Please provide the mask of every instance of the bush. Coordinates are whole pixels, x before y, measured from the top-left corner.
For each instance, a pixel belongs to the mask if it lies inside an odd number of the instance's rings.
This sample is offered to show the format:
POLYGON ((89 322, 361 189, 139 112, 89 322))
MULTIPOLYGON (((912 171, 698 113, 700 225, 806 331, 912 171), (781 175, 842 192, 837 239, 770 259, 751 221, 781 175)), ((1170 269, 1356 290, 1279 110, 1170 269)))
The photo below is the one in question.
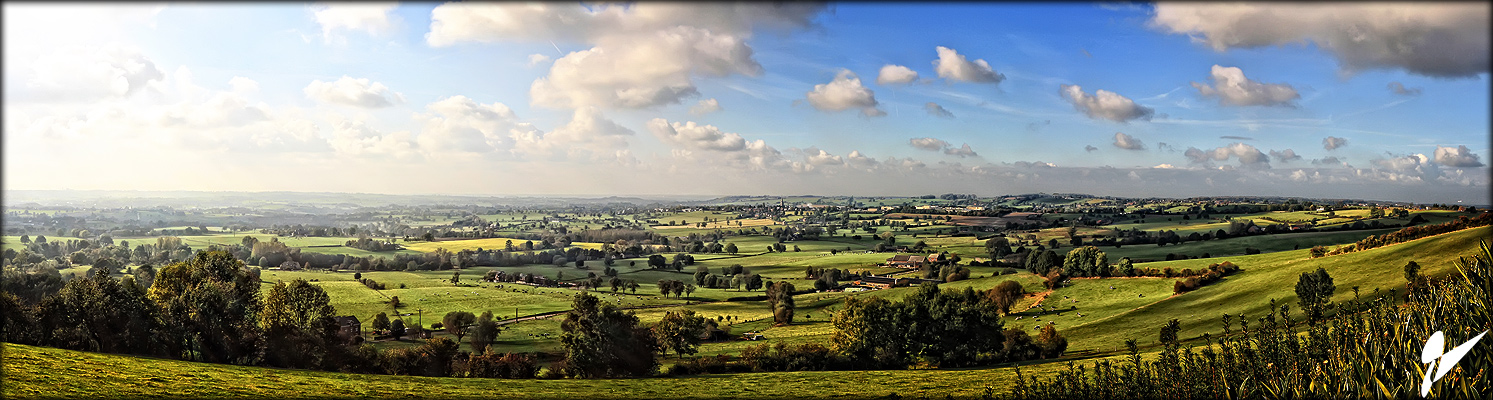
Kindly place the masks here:
POLYGON ((751 372, 752 368, 743 362, 734 361, 730 355, 721 354, 713 357, 703 357, 692 359, 675 364, 664 371, 664 375, 688 375, 751 372))
POLYGON ((469 356, 466 361, 466 377, 483 378, 531 379, 536 377, 539 371, 539 367, 532 357, 525 354, 505 353, 501 355, 489 350, 483 354, 469 356))

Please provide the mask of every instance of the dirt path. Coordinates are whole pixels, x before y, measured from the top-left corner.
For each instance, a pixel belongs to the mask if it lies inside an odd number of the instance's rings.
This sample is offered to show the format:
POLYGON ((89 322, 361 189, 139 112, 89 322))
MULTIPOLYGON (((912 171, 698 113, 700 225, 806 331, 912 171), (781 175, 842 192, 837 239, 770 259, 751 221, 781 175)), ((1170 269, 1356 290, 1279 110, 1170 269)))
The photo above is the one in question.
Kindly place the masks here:
POLYGON ((1035 294, 1036 299, 1037 300, 1025 309, 1017 312, 1023 312, 1031 309, 1040 306, 1042 301, 1044 301, 1046 297, 1053 292, 1050 290, 1041 292, 1035 294))

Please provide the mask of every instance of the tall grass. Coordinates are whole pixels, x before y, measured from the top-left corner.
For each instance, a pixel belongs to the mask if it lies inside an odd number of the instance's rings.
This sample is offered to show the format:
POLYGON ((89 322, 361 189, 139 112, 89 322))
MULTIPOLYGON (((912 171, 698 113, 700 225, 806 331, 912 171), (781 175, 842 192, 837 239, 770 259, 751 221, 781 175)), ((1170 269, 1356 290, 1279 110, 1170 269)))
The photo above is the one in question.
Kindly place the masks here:
MULTIPOLYGON (((1216 341, 1206 334, 1207 346, 1183 349, 1172 339, 1154 361, 1143 360, 1134 341, 1126 342, 1131 354, 1124 362, 1097 361, 1086 367, 1069 362, 1067 369, 1046 377, 1026 377, 1017 369, 1017 382, 1009 395, 1021 399, 1114 398, 1179 398, 1275 399, 1284 398, 1420 398, 1420 387, 1428 365, 1421 362, 1422 349, 1433 332, 1443 331, 1452 347, 1493 327, 1493 317, 1487 309, 1493 285, 1493 251, 1486 242, 1480 242, 1478 254, 1455 261, 1458 273, 1406 295, 1374 293, 1367 299, 1356 299, 1337 305, 1337 314, 1322 321, 1305 321, 1291 317, 1290 306, 1273 304, 1270 312, 1251 323, 1245 316, 1222 316, 1223 333, 1216 341)), ((1451 372, 1431 386, 1432 397, 1492 399, 1493 359, 1488 342, 1480 342, 1451 372)))

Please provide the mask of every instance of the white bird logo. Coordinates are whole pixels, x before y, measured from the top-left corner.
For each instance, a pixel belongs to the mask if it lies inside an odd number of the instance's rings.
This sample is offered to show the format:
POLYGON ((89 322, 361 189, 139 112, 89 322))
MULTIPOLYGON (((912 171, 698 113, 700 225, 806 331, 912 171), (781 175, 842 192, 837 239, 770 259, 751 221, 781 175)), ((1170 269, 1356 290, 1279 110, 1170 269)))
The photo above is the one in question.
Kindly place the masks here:
POLYGON ((1446 352, 1442 352, 1445 342, 1443 331, 1437 331, 1428 339, 1422 353, 1422 362, 1428 364, 1421 388, 1422 397, 1428 396, 1432 384, 1446 375, 1472 348, 1488 331, 1483 332, 1470 340, 1446 352), (1436 371, 1433 379, 1432 371, 1436 371))

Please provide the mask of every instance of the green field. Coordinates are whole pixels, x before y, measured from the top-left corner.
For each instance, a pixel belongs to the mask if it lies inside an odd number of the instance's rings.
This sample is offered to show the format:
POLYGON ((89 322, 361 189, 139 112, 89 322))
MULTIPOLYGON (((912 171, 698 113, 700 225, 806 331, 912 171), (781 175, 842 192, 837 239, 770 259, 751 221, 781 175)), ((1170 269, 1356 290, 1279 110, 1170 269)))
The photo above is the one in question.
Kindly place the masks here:
MULTIPOLYGON (((3 350, 5 379, 0 385, 7 398, 24 399, 55 398, 340 398, 361 397, 386 398, 639 399, 673 398, 745 399, 772 398, 814 399, 821 398, 875 398, 895 395, 908 398, 978 397, 989 388, 998 393, 1007 393, 1014 383, 1014 368, 870 371, 825 371, 719 374, 671 378, 523 380, 419 377, 351 374, 200 363, 74 351, 4 343, 3 350)), ((1060 362, 1023 366, 1023 374, 1046 376, 1066 368, 1060 362)))
MULTIPOLYGON (((531 240, 512 238, 484 238, 480 239, 444 240, 432 242, 412 242, 402 243, 406 249, 418 252, 432 252, 438 249, 445 249, 452 252, 468 249, 473 250, 479 249, 494 250, 505 250, 507 245, 510 240, 514 246, 521 249, 524 243, 531 240)), ((570 246, 591 249, 601 249, 602 243, 572 242, 570 246)))
POLYGON ((1473 249, 1479 240, 1493 235, 1493 227, 1480 227, 1363 251, 1310 260, 1307 249, 1246 256, 1236 256, 1210 259, 1147 263, 1142 266, 1156 268, 1205 268, 1210 263, 1230 261, 1240 266, 1243 270, 1213 284, 1182 295, 1162 299, 1145 307, 1121 313, 1099 324, 1093 323, 1077 326, 1063 332, 1070 340, 1070 349, 1089 348, 1100 351, 1113 351, 1123 348, 1124 339, 1136 339, 1143 345, 1156 343, 1156 330, 1171 318, 1179 319, 1182 325, 1181 338, 1195 338, 1205 333, 1217 333, 1222 314, 1257 316, 1265 314, 1272 298, 1299 311, 1293 283, 1300 274, 1324 267, 1331 275, 1337 288, 1334 301, 1352 299, 1355 285, 1365 297, 1377 290, 1404 289, 1403 266, 1413 260, 1423 267, 1422 273, 1432 277, 1454 272, 1453 261, 1473 249))

